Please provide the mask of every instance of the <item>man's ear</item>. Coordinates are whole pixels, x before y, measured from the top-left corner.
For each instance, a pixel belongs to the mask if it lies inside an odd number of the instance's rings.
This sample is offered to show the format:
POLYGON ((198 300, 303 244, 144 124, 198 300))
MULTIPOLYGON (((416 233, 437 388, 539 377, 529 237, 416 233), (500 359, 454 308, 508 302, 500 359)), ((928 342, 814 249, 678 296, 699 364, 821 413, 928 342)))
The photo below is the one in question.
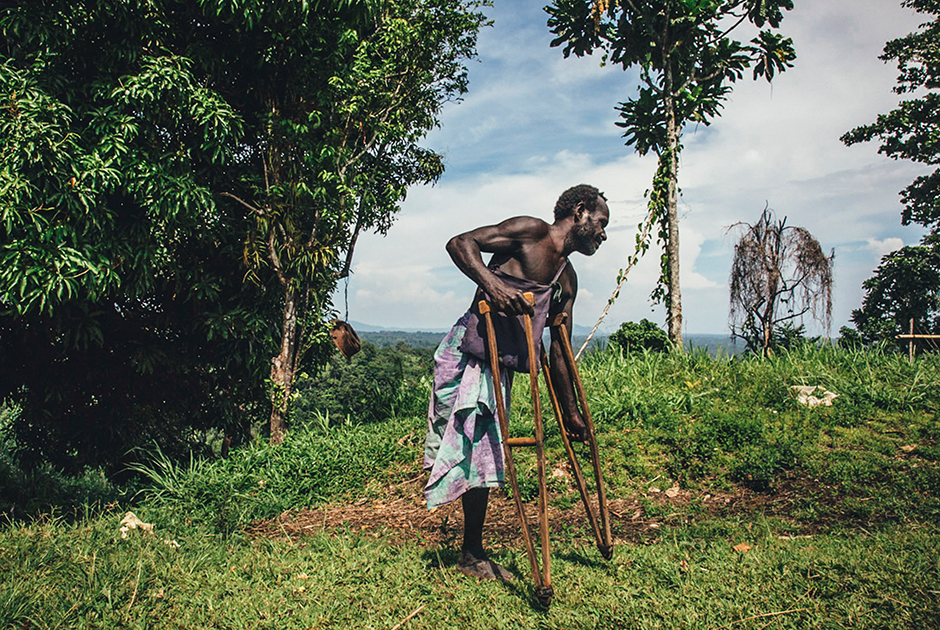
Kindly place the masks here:
POLYGON ((586 210, 584 202, 582 201, 577 204, 574 210, 575 219, 578 221, 581 221, 586 210))

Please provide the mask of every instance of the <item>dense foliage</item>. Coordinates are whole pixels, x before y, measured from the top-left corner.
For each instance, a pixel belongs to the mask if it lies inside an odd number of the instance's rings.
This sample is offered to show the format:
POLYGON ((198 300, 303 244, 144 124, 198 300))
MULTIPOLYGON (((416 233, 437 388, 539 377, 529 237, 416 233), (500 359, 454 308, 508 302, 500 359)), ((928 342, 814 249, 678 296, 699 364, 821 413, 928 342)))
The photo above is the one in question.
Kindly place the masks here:
MULTIPOLYGON (((921 246, 904 248, 884 256, 874 276, 864 282, 865 296, 861 308, 853 311, 852 319, 858 331, 845 330, 843 336, 849 339, 857 336, 860 342, 896 342, 896 335, 909 332, 912 319, 916 334, 930 334, 938 332, 938 284, 940 280, 940 257, 937 252, 940 223, 940 169, 918 178, 900 194, 903 205, 901 224, 917 223, 931 230, 921 246)), ((940 160, 940 60, 940 0, 902 0, 901 5, 933 17, 915 32, 888 42, 880 59, 897 62, 899 73, 894 91, 901 95, 920 95, 901 102, 897 108, 886 114, 879 115, 874 123, 858 127, 842 136, 842 141, 848 145, 875 140, 881 140, 879 152, 893 159, 904 159, 927 165, 936 165, 940 160)))
POLYGON ((0 218, 0 397, 17 400, 22 411, 11 427, 22 459, 48 460, 66 468, 122 460, 132 446, 157 441, 174 454, 193 448, 194 431, 218 426, 237 437, 245 434, 252 408, 263 396, 264 357, 252 351, 267 346, 273 338, 271 300, 262 287, 244 285, 238 263, 243 235, 241 216, 213 203, 212 189, 236 158, 244 124, 222 96, 207 88, 182 44, 199 42, 196 7, 186 4, 52 2, 9 5, 0 15, 0 218))
POLYGON ((669 338, 681 349, 682 319, 679 279, 678 172, 681 131, 687 123, 710 124, 731 91, 731 84, 742 77, 745 69, 753 67, 753 78, 764 77, 768 80, 791 66, 795 56, 791 40, 775 32, 783 18, 783 11, 793 9, 793 0, 556 0, 547 8, 549 29, 556 36, 550 45, 563 47, 564 56, 590 54, 597 49, 604 51, 604 61, 622 66, 625 71, 638 66, 640 83, 638 95, 618 105, 627 145, 633 145, 641 156, 653 151, 660 160, 650 196, 650 216, 660 223, 659 237, 665 249, 660 282, 652 297, 666 300, 669 338), (746 21, 761 30, 747 45, 729 37, 731 31, 746 21))
POLYGON ((240 162, 222 192, 229 201, 247 210, 248 231, 244 257, 257 281, 278 285, 282 309, 278 350, 272 360, 270 376, 272 387, 271 440, 278 443, 286 431, 293 383, 304 358, 323 351, 323 326, 337 279, 348 273, 355 243, 362 230, 387 231, 410 185, 435 181, 444 170, 441 156, 417 144, 437 123, 442 105, 467 90, 466 60, 475 54, 476 35, 484 20, 473 0, 393 0, 350 2, 338 0, 312 5, 284 1, 273 12, 261 0, 230 8, 226 3, 214 8, 212 19, 220 21, 219 36, 238 37, 214 63, 210 80, 226 93, 237 95, 237 109, 247 124, 240 162), (241 63, 253 71, 235 75, 229 67, 241 63))
POLYGON ((132 447, 156 441, 172 455, 188 451, 206 429, 219 429, 239 441, 266 404, 283 432, 292 379, 303 359, 315 366, 332 351, 322 323, 332 308, 328 299, 361 230, 387 231, 409 184, 434 179, 442 170, 440 157, 416 144, 436 122, 441 105, 467 89, 463 61, 472 55, 482 16, 463 0, 340 0, 231 3, 225 0, 186 1, 70 2, 9 2, 0 12, 0 374, 0 398, 17 402, 21 411, 11 428, 22 457, 72 468, 122 460, 132 447))
POLYGON ((665 332, 656 324, 646 319, 642 319, 639 323, 630 321, 622 323, 618 330, 611 334, 608 339, 608 343, 620 349, 625 353, 636 352, 642 352, 643 350, 662 351, 668 347, 669 340, 665 332))
MULTIPOLYGON (((862 284, 865 293, 861 308, 852 311, 852 320, 862 342, 868 344, 886 341, 895 347, 907 349, 909 341, 896 339, 899 334, 909 334, 912 326, 917 334, 940 334, 940 255, 935 246, 916 246, 903 248, 885 255, 874 275, 862 284)), ((919 339, 916 345, 923 349, 932 349, 936 345, 919 339)))
POLYGON ((339 424, 379 422, 393 417, 420 416, 426 411, 430 394, 430 380, 432 369, 432 353, 431 349, 413 350, 402 343, 379 348, 369 342, 364 342, 360 352, 348 360, 337 354, 324 366, 312 375, 300 378, 295 391, 295 400, 291 403, 295 421, 310 427, 326 427, 339 424))

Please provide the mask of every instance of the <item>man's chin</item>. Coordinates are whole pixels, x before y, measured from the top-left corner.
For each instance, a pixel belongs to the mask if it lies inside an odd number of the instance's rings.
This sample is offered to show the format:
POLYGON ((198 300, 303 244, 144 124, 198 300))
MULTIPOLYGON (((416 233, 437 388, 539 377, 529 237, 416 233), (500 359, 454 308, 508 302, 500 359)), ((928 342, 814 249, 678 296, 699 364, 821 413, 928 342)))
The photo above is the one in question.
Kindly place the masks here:
POLYGON ((581 248, 579 248, 579 252, 586 256, 592 256, 599 248, 599 244, 590 243, 585 245, 581 248))

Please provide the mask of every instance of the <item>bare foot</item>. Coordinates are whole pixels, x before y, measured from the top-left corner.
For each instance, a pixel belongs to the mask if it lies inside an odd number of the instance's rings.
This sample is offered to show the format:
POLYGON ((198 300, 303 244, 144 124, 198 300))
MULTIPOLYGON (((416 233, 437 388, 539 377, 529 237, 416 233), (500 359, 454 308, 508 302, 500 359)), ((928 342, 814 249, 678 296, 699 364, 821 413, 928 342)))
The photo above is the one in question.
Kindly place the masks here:
POLYGON ((515 578, 509 571, 500 565, 490 560, 482 550, 478 550, 474 552, 462 550, 457 565, 458 570, 467 575, 481 579, 510 581, 515 578))
POLYGON ((568 435, 568 439, 573 442, 586 442, 587 427, 583 420, 580 416, 566 416, 562 418, 564 426, 568 435))

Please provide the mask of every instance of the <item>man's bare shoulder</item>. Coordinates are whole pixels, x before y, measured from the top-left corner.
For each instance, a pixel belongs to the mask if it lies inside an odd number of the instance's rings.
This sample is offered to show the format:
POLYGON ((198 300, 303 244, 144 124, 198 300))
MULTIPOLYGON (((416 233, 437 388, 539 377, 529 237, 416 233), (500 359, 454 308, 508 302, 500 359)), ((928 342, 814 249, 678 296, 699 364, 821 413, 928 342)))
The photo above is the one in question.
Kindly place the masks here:
POLYGON ((543 238, 549 234, 550 224, 539 218, 528 216, 516 216, 504 220, 497 226, 502 232, 508 236, 513 235, 517 237, 526 237, 532 239, 543 238))

